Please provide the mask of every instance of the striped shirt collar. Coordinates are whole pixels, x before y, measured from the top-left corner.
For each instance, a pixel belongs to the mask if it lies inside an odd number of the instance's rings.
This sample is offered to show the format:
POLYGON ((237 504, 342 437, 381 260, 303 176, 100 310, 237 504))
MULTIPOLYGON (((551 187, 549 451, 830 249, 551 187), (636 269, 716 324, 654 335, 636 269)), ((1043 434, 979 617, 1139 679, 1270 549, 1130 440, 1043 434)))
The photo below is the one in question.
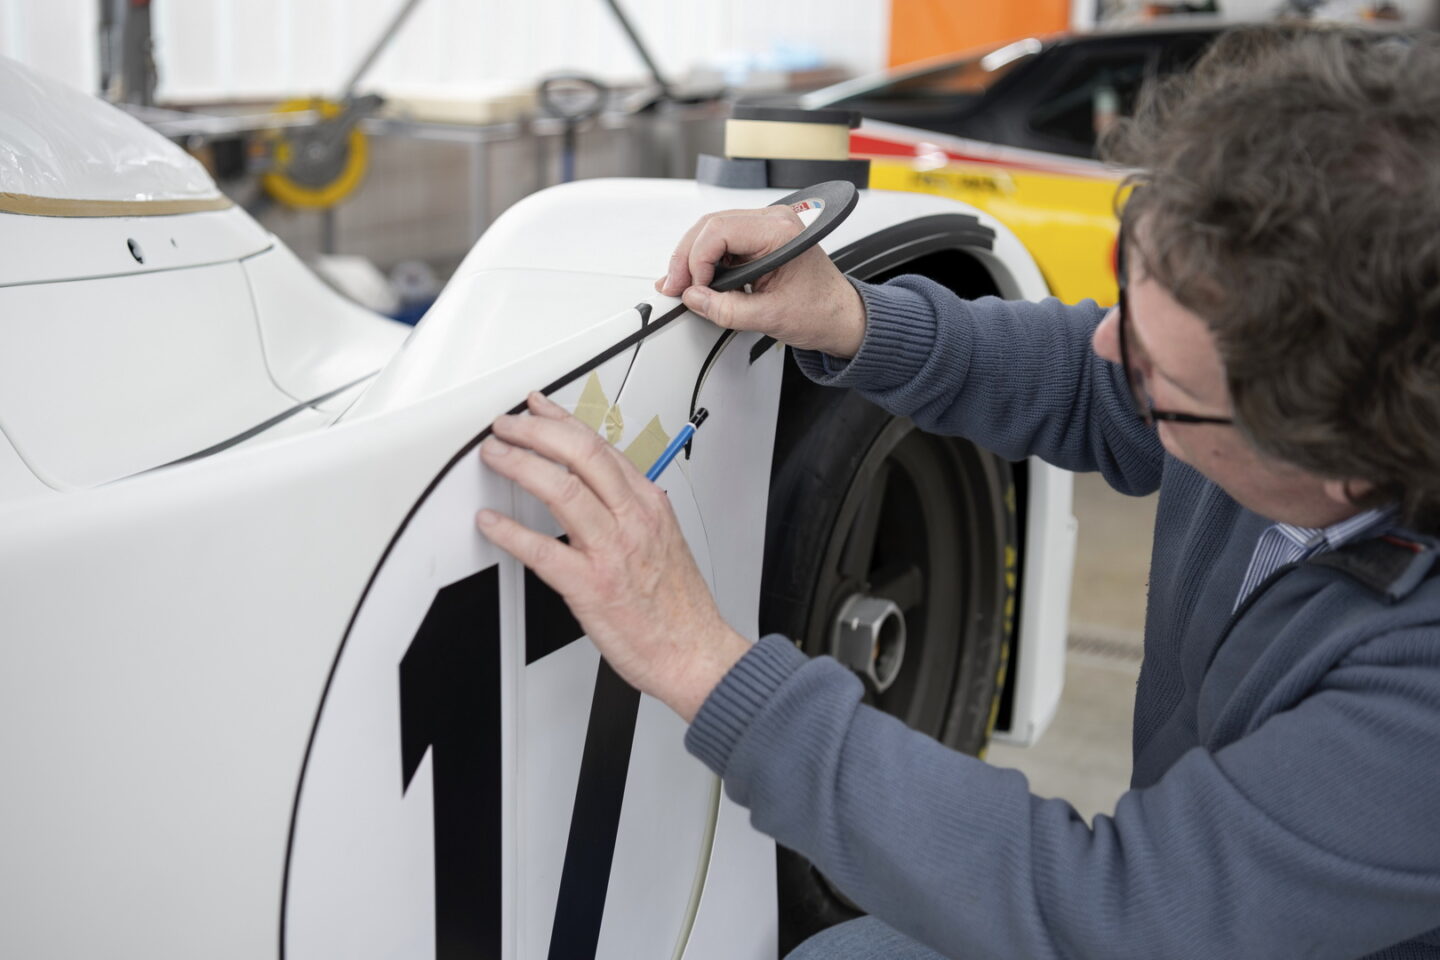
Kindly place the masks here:
POLYGON ((1372 527, 1395 516, 1396 509, 1392 506, 1369 509, 1325 528, 1307 528, 1285 523, 1276 523, 1262 532, 1257 542, 1233 607, 1237 610, 1251 592, 1282 566, 1302 560, 1321 552, 1338 548, 1372 527))

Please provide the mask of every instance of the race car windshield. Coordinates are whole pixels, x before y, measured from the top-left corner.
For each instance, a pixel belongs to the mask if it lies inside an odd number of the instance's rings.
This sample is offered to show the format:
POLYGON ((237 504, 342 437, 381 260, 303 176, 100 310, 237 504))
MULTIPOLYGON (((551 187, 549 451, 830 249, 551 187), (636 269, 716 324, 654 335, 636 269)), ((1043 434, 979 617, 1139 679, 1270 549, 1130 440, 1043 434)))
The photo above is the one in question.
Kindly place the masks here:
POLYGON ((1043 46, 1039 40, 1029 39, 981 50, 959 61, 952 60, 936 67, 911 74, 883 85, 876 86, 851 98, 855 100, 909 101, 947 99, 981 94, 1018 65, 1040 52, 1043 46))

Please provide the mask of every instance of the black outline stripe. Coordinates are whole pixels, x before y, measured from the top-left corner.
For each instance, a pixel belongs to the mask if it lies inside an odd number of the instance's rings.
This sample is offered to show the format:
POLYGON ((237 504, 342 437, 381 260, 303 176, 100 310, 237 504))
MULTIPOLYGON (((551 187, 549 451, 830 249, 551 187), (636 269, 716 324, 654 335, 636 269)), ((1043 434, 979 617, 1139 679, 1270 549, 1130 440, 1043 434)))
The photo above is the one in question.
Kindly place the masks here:
POLYGON ((145 473, 198 460, 217 454, 259 435, 302 411, 334 397, 375 376, 378 371, 373 371, 344 385, 296 405, 238 434, 211 446, 141 472, 145 473))

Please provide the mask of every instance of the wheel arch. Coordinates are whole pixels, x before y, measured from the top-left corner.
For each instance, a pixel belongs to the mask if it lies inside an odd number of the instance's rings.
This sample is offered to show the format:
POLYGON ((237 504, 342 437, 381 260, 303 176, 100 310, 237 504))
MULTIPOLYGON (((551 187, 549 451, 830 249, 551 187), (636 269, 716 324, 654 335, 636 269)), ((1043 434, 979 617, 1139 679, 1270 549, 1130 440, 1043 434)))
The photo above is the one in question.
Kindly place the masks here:
MULTIPOLYGON (((919 218, 877 231, 836 251, 831 259, 849 278, 877 284, 906 273, 925 277, 970 300, 990 295, 1013 300, 1022 297, 1020 282, 994 250, 996 233, 976 216, 950 212, 919 218)), ((997 733, 1009 732, 1012 724, 1015 687, 1021 650, 1025 552, 1022 548, 1017 555, 1013 595, 1014 611, 1010 627, 1008 658, 992 730, 997 733)), ((1015 495, 1017 544, 1026 544, 1029 465, 1025 460, 1010 463, 1015 495)), ((786 364, 781 409, 794 402, 796 393, 824 389, 810 382, 794 364, 786 364)))

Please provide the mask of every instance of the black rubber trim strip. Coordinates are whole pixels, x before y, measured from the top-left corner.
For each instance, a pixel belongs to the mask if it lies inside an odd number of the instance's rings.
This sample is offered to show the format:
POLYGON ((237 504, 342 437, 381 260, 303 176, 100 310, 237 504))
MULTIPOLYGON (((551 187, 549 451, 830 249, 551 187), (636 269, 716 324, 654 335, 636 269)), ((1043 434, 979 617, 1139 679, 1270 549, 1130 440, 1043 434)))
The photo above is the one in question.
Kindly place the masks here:
POLYGON ((971 215, 946 213, 928 216, 880 230, 848 245, 832 255, 832 260, 841 271, 862 280, 922 255, 944 249, 978 248, 993 251, 996 233, 971 215))
POLYGON ((839 180, 849 182, 858 189, 869 189, 871 163, 869 159, 822 160, 802 160, 783 158, 765 158, 767 183, 771 188, 800 189, 818 180, 839 180))
POLYGON ((832 125, 844 125, 851 129, 857 128, 861 122, 862 116, 860 111, 837 109, 816 109, 812 110, 790 107, 775 107, 751 104, 735 104, 731 110, 731 119, 753 121, 810 123, 832 125))
MULTIPOLYGON (((320 719, 341 658, 360 611, 386 561, 403 533, 420 508, 443 479, 463 457, 471 453, 492 431, 488 425, 459 449, 435 475, 406 514, 379 558, 353 610, 326 678, 311 727, 297 781, 288 831, 282 881, 280 919, 278 930, 280 960, 285 958, 285 927, 288 893, 289 870, 292 862, 299 802, 320 719)), ((688 310, 683 304, 679 304, 653 322, 608 348, 544 387, 540 392, 547 396, 563 388, 585 373, 599 366, 656 333, 688 310)), ((508 411, 513 414, 523 411, 527 405, 523 400, 508 411)))
MULTIPOLYGON (((689 414, 692 419, 697 412, 698 396, 714 364, 725 349, 734 339, 738 331, 731 328, 723 331, 714 344, 703 362, 692 391, 689 414)), ((686 443, 684 449, 685 460, 690 460, 693 443, 693 435, 692 440, 686 443)))
MULTIPOLYGON (((878 274, 889 267, 937 250, 972 248, 993 249, 995 231, 981 224, 977 217, 961 214, 937 214, 886 228, 850 244, 835 253, 831 258, 841 272, 861 279, 878 274)), ((708 374, 722 352, 730 345, 737 331, 725 330, 717 340, 703 364, 692 393, 689 413, 694 416, 698 403, 698 395, 708 374)), ((749 362, 753 365, 776 340, 762 335, 751 348, 749 362)))
POLYGON ((342 386, 298 404, 239 434, 199 451, 168 462, 141 472, 141 474, 202 459, 217 454, 246 441, 270 429, 300 412, 334 397, 376 375, 377 371, 373 371, 342 386))
POLYGON ((702 364, 693 387, 689 410, 689 414, 692 418, 697 411, 698 395, 714 364, 722 353, 734 339, 738 331, 730 328, 722 332, 713 345, 702 364))

